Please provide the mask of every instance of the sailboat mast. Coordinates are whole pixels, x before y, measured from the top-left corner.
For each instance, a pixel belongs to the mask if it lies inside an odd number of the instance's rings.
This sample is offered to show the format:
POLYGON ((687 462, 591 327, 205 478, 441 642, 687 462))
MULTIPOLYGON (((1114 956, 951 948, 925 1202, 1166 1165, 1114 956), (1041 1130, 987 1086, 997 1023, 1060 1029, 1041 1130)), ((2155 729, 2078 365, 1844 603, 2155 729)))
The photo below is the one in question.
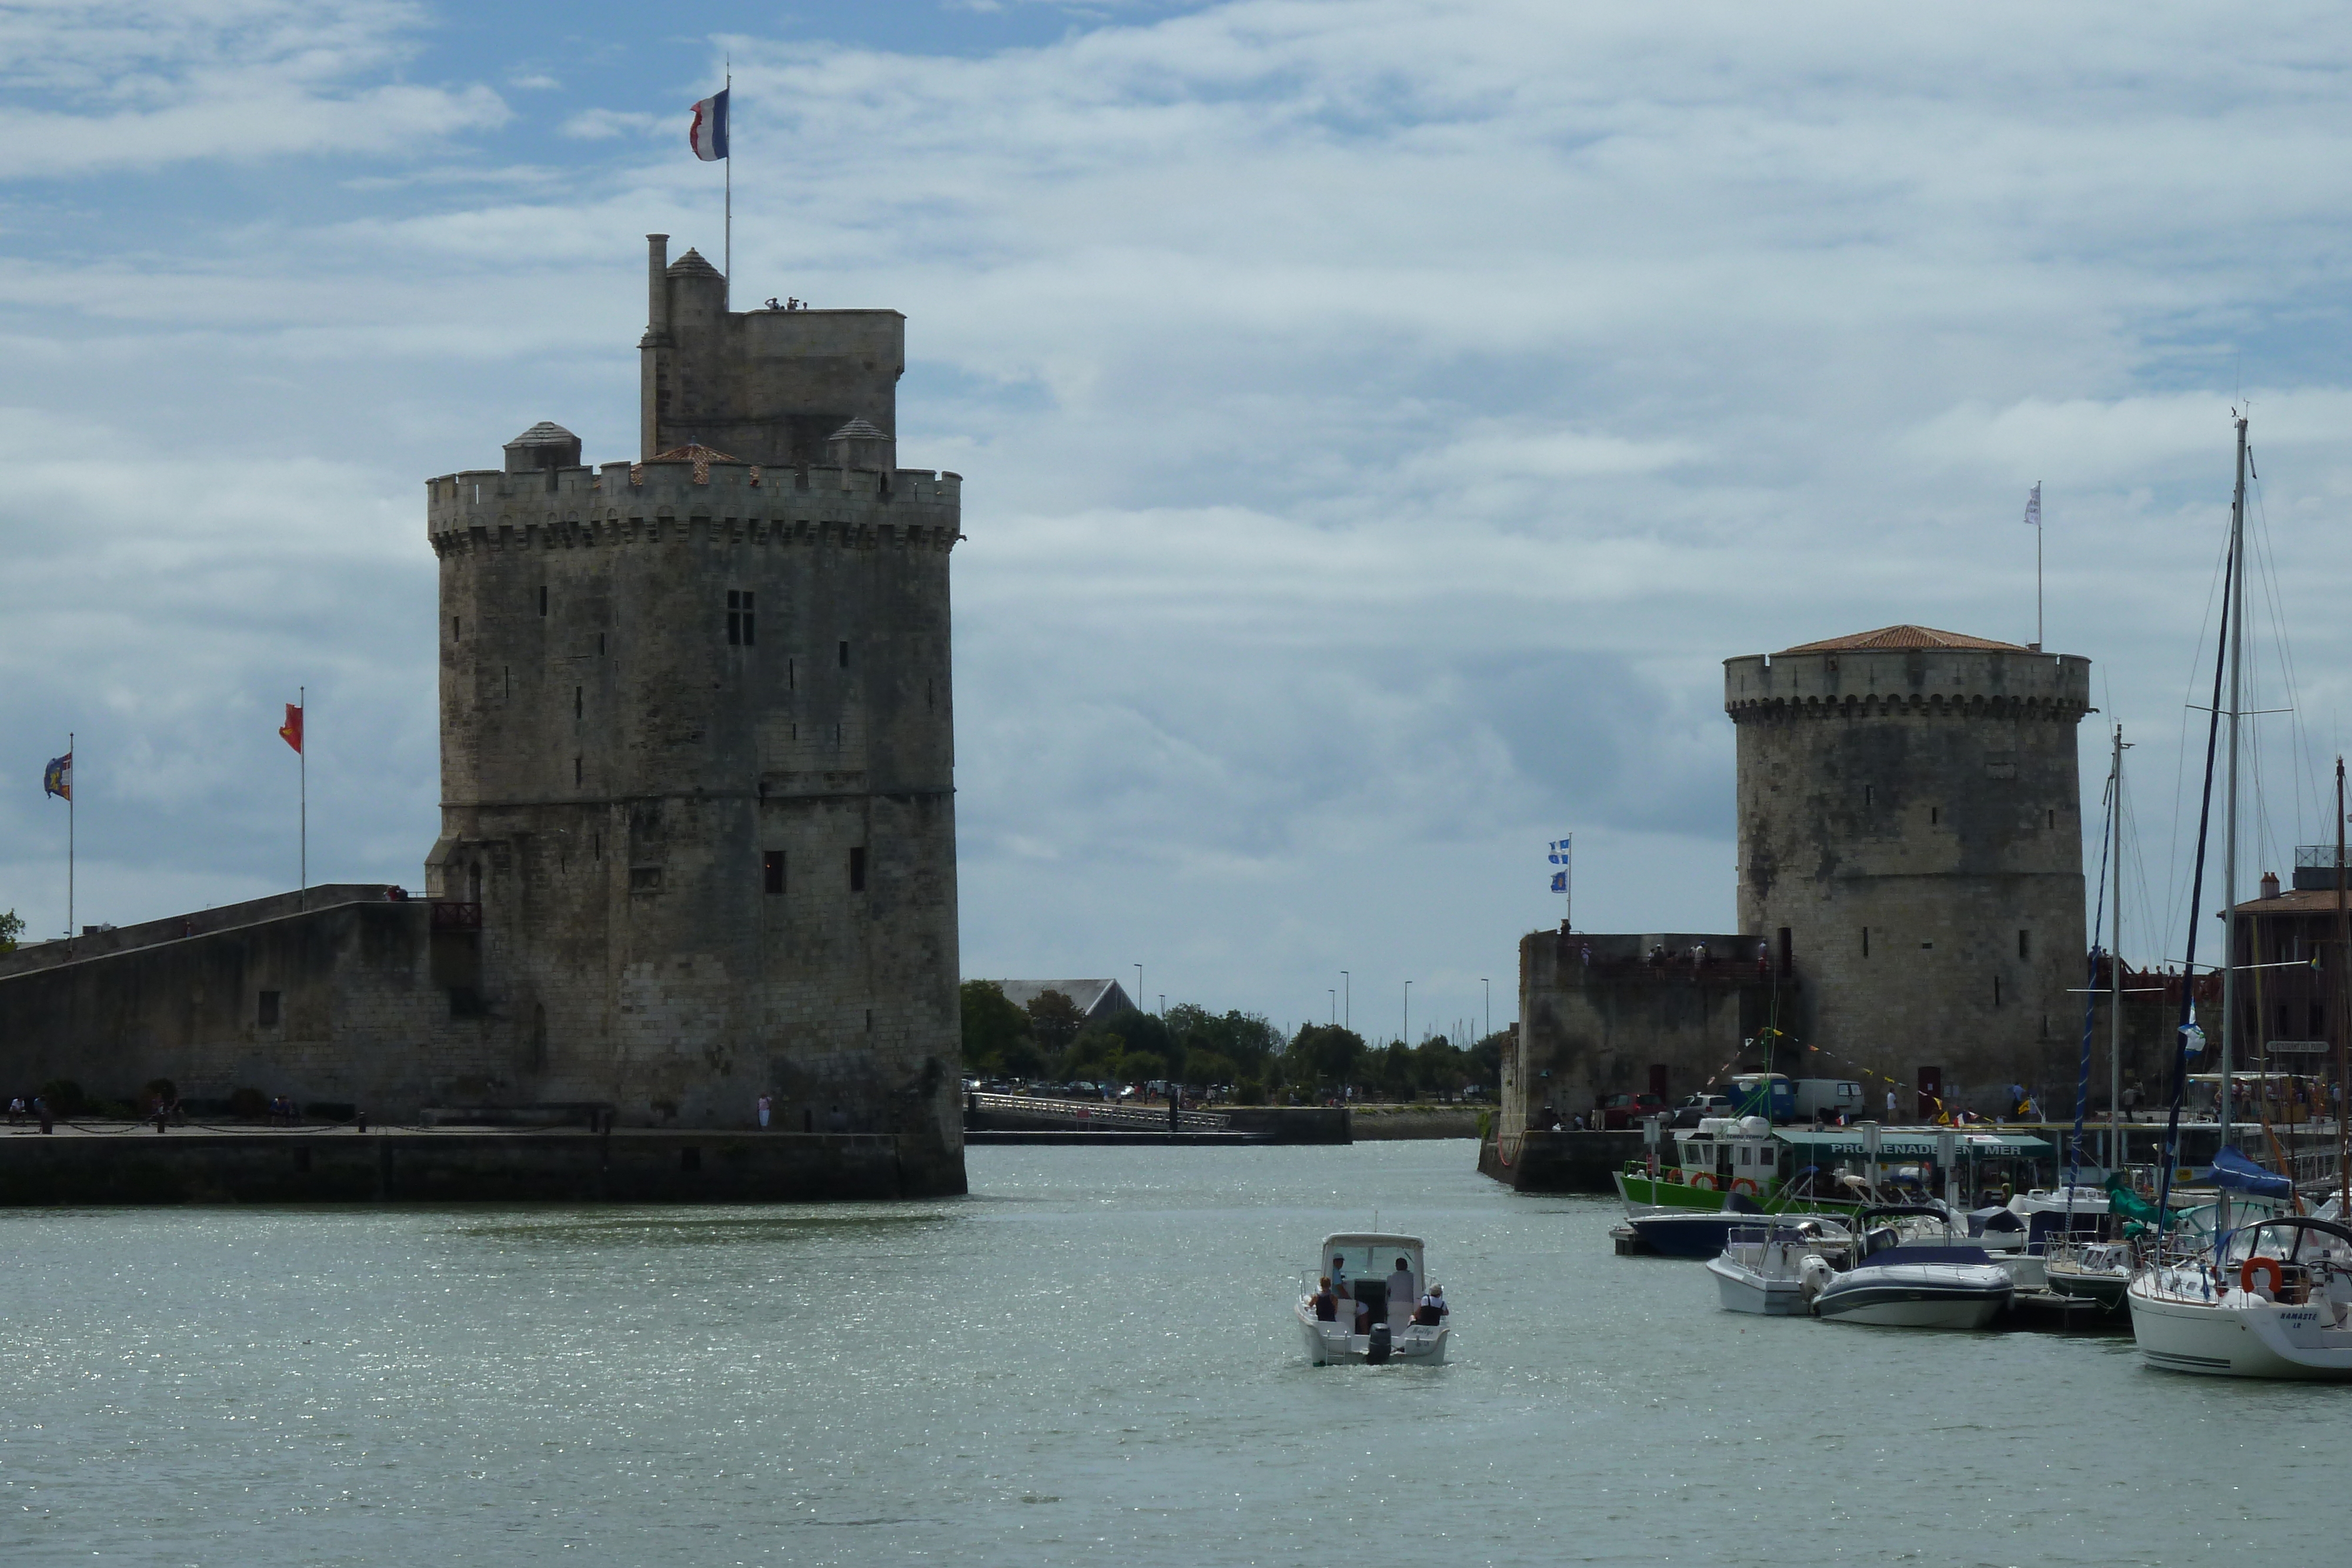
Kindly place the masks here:
POLYGON ((2336 1120, 2337 1125, 2340 1193, 2337 1215, 2339 1221, 2352 1216, 2352 1159, 2347 1159, 2347 1102, 2352 1102, 2352 1077, 2347 1077, 2347 1035, 2352 1035, 2352 909, 2347 909, 2346 881, 2346 768, 2340 754, 2336 764, 2336 919, 2337 938, 2334 960, 2341 993, 2341 1007, 2336 1010, 2337 1074, 2336 1120))
POLYGON ((2220 1145, 2231 1144, 2232 1080, 2238 1018, 2236 990, 2238 949, 2235 943, 2240 810, 2239 796, 2243 643, 2244 569, 2243 538, 2248 420, 2242 414, 2236 421, 2236 465, 2230 544, 2232 563, 2231 602, 2224 608, 2232 626, 2228 698, 2228 751, 2225 790, 2223 985, 2218 1118, 2220 1145))
POLYGON ((2108 1158, 2109 1175, 2128 1165, 2121 1144, 2120 1121, 2121 1074, 2120 1070, 2122 986, 2120 952, 2122 779, 2121 776, 2122 728, 2118 723, 2114 729, 2110 788, 2112 791, 2110 862, 2112 883, 2112 907, 2110 916, 2110 1103, 2108 1158))

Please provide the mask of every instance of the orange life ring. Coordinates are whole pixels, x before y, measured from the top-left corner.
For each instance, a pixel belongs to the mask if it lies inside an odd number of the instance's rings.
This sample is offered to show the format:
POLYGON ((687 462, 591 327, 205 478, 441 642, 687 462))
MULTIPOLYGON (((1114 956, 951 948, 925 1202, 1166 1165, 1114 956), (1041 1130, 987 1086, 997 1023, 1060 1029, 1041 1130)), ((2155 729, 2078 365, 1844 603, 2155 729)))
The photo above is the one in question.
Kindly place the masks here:
POLYGON ((2284 1286, 2284 1270, 2278 1260, 2263 1256, 2255 1256, 2248 1258, 2241 1267, 2239 1278, 2242 1289, 2250 1293, 2253 1291, 2253 1275, 2259 1270, 2267 1273, 2269 1281, 2269 1293, 2273 1299, 2280 1294, 2284 1286))
POLYGON ((1712 1191, 1717 1189, 1718 1182, 1713 1174, 1706 1172, 1695 1172, 1687 1177, 1688 1184, 1695 1188, 1712 1191))
POLYGON ((1667 1171, 1666 1179, 1671 1183, 1678 1185, 1683 1184, 1684 1176, 1680 1167, 1672 1167, 1667 1171))
POLYGON ((1755 1196, 1759 1190, 1756 1182, 1748 1177, 1738 1177, 1732 1182, 1730 1189, 1733 1193, 1755 1196))

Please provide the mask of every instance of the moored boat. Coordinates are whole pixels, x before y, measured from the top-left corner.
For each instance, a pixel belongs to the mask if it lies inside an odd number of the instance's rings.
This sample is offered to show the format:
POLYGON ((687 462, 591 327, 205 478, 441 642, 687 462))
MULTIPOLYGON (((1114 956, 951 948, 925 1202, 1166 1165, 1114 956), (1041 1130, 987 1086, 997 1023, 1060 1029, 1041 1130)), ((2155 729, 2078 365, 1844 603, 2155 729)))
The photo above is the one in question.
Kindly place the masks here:
POLYGON ((2130 1282, 2127 1296, 2135 1342, 2148 1365, 2179 1372, 2237 1377, 2352 1381, 2352 1228, 2336 1220, 2280 1215, 2231 1229, 2210 1257, 2169 1260, 2144 1269, 2130 1282))
POLYGON ((1721 1305, 1727 1310, 1769 1315, 1804 1315, 1814 1287, 1808 1280, 1805 1263, 1829 1253, 1843 1257, 1852 1245, 1852 1234, 1832 1221, 1821 1218, 1775 1217, 1760 1224, 1753 1223, 1732 1231, 1723 1249, 1706 1265, 1717 1281, 1721 1305))
POLYGON ((1825 1260, 1810 1260, 1802 1267, 1814 1291, 1809 1310, 1823 1320, 1884 1326, 1966 1330, 1986 1328, 2009 1307, 2017 1287, 2009 1269, 1992 1259, 1981 1246, 1958 1243, 1950 1239, 1948 1217, 1933 1207, 1889 1207, 1864 1212, 1864 1219, 1908 1216, 1936 1220, 1945 1231, 1941 1245, 1906 1238, 1885 1246, 1885 1233, 1874 1228, 1864 1235, 1869 1249, 1853 1267, 1838 1272, 1825 1260))

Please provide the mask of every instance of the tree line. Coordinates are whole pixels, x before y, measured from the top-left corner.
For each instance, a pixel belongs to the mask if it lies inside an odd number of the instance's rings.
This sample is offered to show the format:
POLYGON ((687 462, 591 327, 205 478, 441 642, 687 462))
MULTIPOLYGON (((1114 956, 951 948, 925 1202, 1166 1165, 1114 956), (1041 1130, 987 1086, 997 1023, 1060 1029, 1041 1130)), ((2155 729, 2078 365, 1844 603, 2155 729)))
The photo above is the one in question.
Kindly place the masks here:
POLYGON ((1195 1092, 1227 1086, 1243 1104, 1292 1097, 1318 1099, 1354 1091, 1359 1098, 1453 1100, 1475 1085, 1490 1094, 1499 1078, 1502 1033, 1464 1048, 1439 1035, 1411 1047, 1400 1040, 1374 1047, 1350 1029, 1305 1024, 1288 1040, 1264 1016, 1234 1009, 1218 1015, 1197 1004, 1179 1003, 1161 1016, 1132 1009, 1088 1021, 1069 996, 1048 989, 1024 1008, 1008 999, 997 981, 971 980, 961 986, 962 1040, 965 1071, 982 1077, 1037 1082, 1178 1082, 1195 1092))

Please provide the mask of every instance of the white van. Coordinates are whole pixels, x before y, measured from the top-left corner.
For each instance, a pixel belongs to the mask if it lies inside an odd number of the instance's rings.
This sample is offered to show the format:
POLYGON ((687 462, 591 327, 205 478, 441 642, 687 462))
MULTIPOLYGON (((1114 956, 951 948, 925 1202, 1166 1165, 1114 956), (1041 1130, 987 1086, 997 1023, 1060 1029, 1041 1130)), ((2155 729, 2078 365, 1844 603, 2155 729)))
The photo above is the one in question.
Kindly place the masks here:
POLYGON ((1797 1079, 1793 1082, 1795 1110, 1798 1120, 1812 1121, 1818 1113, 1832 1119, 1843 1113, 1851 1120, 1862 1117, 1865 1113, 1863 1086, 1856 1081, 1828 1079, 1797 1079))

